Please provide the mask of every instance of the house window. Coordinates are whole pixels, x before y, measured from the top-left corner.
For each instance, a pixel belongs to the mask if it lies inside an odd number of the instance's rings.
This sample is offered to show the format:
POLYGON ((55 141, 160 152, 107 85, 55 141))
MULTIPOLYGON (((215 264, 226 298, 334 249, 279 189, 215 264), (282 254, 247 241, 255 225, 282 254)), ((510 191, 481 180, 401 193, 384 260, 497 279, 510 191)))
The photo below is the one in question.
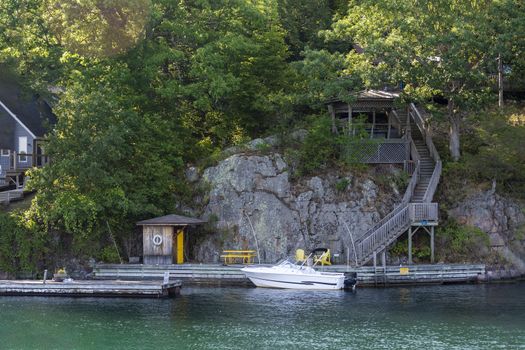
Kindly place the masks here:
POLYGON ((19 162, 23 163, 27 162, 27 144, 27 138, 26 136, 22 136, 20 137, 19 138, 19 149, 18 147, 19 155, 19 162))
POLYGON ((10 155, 10 150, 6 149, 2 149, 0 152, 0 155, 4 157, 9 157, 10 155))

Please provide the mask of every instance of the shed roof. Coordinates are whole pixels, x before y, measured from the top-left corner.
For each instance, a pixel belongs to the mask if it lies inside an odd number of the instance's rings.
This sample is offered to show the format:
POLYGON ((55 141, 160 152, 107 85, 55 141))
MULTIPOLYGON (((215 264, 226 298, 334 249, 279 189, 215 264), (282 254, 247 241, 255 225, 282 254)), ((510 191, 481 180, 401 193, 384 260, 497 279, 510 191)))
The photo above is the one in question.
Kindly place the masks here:
POLYGON ((206 223, 206 221, 201 219, 188 217, 174 214, 163 216, 146 220, 141 221, 137 223, 138 226, 153 225, 179 226, 193 225, 197 225, 206 223))

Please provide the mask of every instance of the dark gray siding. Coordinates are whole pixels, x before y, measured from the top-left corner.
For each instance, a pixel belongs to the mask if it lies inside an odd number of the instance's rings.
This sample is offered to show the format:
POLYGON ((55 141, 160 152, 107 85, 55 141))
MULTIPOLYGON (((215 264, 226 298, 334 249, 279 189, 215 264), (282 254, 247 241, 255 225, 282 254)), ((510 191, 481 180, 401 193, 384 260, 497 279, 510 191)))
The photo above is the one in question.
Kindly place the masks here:
POLYGON ((17 123, 14 118, 11 117, 4 108, 0 106, 0 149, 12 149, 15 145, 15 131, 17 123))

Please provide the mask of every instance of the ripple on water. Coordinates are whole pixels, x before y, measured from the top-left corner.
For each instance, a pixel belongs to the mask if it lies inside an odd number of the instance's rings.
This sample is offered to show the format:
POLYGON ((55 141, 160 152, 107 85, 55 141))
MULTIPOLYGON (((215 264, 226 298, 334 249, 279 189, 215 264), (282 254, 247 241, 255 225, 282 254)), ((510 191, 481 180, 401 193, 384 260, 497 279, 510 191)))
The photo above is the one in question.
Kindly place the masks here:
POLYGON ((0 297, 0 336, 2 349, 99 349, 103 348, 122 349, 168 348, 187 349, 277 348, 320 349, 371 348, 380 349, 422 348, 435 349, 525 349, 525 283, 509 285, 469 285, 376 289, 359 289, 356 294, 342 291, 325 292, 263 289, 259 288, 184 288, 181 296, 173 300, 33 298, 0 297))

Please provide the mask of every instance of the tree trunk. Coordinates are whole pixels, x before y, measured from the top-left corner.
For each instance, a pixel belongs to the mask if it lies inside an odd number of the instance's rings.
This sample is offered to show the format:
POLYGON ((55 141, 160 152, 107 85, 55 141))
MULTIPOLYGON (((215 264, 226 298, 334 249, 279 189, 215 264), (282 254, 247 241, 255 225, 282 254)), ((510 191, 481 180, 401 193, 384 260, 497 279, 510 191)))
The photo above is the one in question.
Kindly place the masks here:
POLYGON ((449 100, 447 108, 448 112, 449 122, 450 120, 449 139, 449 148, 451 156, 454 161, 458 161, 460 157, 460 125, 461 119, 459 115, 454 111, 454 104, 452 100, 449 100))
POLYGON ((499 108, 502 108, 504 104, 503 75, 503 64, 501 56, 499 53, 498 58, 498 104, 499 108))

